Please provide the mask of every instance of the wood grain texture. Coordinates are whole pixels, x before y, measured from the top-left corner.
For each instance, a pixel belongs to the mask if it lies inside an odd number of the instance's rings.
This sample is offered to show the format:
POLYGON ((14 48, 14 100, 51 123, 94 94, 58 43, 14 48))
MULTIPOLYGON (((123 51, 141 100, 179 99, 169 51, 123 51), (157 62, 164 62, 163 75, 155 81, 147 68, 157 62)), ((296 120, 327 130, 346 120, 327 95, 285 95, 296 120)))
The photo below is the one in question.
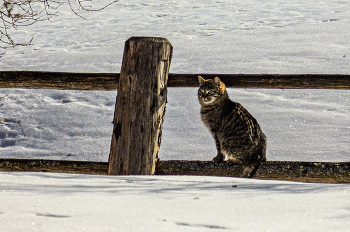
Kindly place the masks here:
MULTIPOLYGON (((287 89, 350 89, 350 75, 330 74, 240 74, 174 74, 170 73, 168 76, 168 87, 198 87, 198 77, 199 75, 207 79, 211 79, 217 76, 224 82, 227 87, 234 88, 264 88, 287 89)), ((0 71, 0 88, 25 88, 48 89, 77 90, 101 90, 110 91, 117 90, 119 81, 120 73, 77 73, 55 72, 27 71, 0 71)))
POLYGON ((350 89, 350 75, 340 75, 336 74, 332 75, 326 74, 286 74, 282 75, 276 74, 169 74, 168 87, 198 87, 198 76, 201 76, 205 79, 213 79, 214 77, 218 77, 225 83, 226 87, 233 88, 264 88, 287 89, 350 89))
POLYGON ((172 53, 172 47, 168 40, 163 38, 133 37, 126 41, 121 72, 119 82, 119 88, 116 103, 114 121, 114 128, 112 138, 109 160, 109 175, 152 175, 155 171, 155 164, 158 157, 167 96, 167 85, 168 75, 172 53))
POLYGON ((50 89, 73 90, 118 90, 119 73, 79 73, 57 72, 26 71, 0 71, 0 88, 19 88, 42 89, 50 89))
POLYGON ((0 159, 0 171, 12 172, 50 172, 67 173, 88 174, 107 175, 108 167, 108 162, 100 162, 78 161, 54 160, 30 159, 0 159))

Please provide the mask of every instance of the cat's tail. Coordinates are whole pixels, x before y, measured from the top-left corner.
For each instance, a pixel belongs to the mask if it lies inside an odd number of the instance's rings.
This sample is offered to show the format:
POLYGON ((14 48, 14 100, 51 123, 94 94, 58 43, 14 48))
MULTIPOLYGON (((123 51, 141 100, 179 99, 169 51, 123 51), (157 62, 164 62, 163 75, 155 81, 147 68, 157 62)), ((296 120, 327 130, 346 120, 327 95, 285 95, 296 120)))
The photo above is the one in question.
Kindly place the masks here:
POLYGON ((266 153, 267 141, 266 137, 264 133, 262 133, 263 136, 262 137, 260 145, 260 148, 258 152, 259 152, 260 162, 258 163, 262 162, 266 162, 267 161, 266 157, 266 153))
POLYGON ((252 163, 248 165, 243 165, 243 171, 241 175, 241 177, 250 178, 252 178, 255 174, 257 171, 259 167, 261 162, 265 162, 266 161, 266 157, 265 160, 260 159, 256 162, 252 163))
POLYGON ((259 164, 256 164, 256 163, 245 166, 243 166, 243 171, 240 177, 251 178, 254 176, 260 164, 260 161, 259 164))
POLYGON ((255 154, 256 154, 257 159, 253 162, 252 163, 247 165, 243 165, 243 171, 241 175, 241 177, 243 177, 250 178, 254 176, 259 167, 261 162, 265 162, 267 161, 266 156, 266 147, 267 143, 265 135, 263 133, 263 138, 262 138, 258 149, 255 154))

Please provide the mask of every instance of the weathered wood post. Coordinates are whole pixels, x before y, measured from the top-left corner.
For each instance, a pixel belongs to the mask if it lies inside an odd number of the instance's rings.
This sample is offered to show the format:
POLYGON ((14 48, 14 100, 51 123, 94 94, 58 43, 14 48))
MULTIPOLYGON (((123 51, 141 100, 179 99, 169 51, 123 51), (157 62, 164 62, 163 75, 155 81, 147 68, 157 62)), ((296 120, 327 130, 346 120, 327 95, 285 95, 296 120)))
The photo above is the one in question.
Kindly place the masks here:
POLYGON ((126 41, 124 51, 123 61, 120 75, 118 92, 115 110, 114 121, 114 126, 110 151, 108 175, 150 175, 154 174, 160 146, 162 129, 163 122, 167 97, 167 83, 172 54, 172 46, 168 40, 164 38, 146 37, 132 37, 126 41))

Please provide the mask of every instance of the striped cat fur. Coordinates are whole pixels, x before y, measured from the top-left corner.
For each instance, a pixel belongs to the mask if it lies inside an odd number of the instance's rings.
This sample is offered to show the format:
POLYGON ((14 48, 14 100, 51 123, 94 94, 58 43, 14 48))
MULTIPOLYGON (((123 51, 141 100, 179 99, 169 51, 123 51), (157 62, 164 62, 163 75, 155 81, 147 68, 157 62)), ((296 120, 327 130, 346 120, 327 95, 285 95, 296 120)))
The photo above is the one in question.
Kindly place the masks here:
POLYGON ((237 163, 242 164, 243 168, 242 177, 252 177, 255 173, 261 162, 266 161, 266 137, 256 119, 240 104, 230 100, 224 83, 217 77, 212 80, 206 80, 199 76, 199 83, 198 98, 201 105, 201 110, 200 112, 202 120, 215 139, 217 151, 217 155, 213 160, 214 163, 224 162, 227 155, 227 164, 231 165, 237 163))

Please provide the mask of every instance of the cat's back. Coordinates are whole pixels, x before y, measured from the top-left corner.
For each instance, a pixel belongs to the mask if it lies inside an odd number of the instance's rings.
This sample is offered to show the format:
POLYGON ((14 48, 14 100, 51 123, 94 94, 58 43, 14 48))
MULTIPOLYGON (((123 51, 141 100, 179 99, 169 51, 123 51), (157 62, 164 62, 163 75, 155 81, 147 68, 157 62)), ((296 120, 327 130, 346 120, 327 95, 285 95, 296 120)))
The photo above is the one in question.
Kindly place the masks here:
POLYGON ((223 111, 221 119, 221 125, 219 131, 221 131, 223 136, 228 137, 235 137, 240 140, 244 140, 246 139, 253 142, 255 140, 260 140, 264 135, 256 119, 251 115, 247 109, 243 107, 240 103, 232 101, 229 99, 223 104, 223 111))

